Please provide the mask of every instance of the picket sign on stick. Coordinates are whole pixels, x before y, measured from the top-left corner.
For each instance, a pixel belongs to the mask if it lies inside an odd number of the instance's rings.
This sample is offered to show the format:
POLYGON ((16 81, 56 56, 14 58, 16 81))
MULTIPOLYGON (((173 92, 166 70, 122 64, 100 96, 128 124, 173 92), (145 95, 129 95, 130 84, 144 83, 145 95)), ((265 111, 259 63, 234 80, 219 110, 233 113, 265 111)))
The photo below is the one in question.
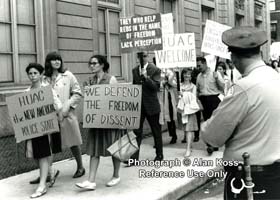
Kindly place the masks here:
POLYGON ((162 38, 161 21, 161 17, 159 13, 158 14, 154 14, 142 16, 137 16, 125 18, 120 18, 120 28, 119 26, 120 33, 119 37, 120 41, 120 47, 121 53, 129 53, 133 51, 153 50, 158 49, 162 49, 162 38))
POLYGON ((120 84, 105 84, 103 85, 95 85, 89 86, 86 90, 84 100, 83 123, 83 128, 107 128, 130 129, 135 129, 139 128, 140 124, 141 103, 142 91, 142 85, 120 84))
POLYGON ((278 60, 279 62, 280 53, 279 48, 280 50, 280 42, 273 42, 270 46, 270 59, 273 60, 278 60))
POLYGON ((206 20, 205 30, 203 39, 202 44, 201 50, 202 52, 211 54, 217 56, 227 59, 230 59, 230 53, 228 52, 228 48, 222 41, 222 33, 227 30, 231 28, 230 26, 227 26, 214 21, 208 20, 206 20))
POLYGON ((18 143, 25 140, 41 136, 47 134, 57 132, 59 131, 58 122, 56 113, 53 103, 54 105, 53 95, 52 91, 51 86, 48 86, 35 89, 19 94, 14 95, 10 97, 7 97, 7 101, 8 109, 12 124, 15 132, 16 142, 18 143))
POLYGON ((157 66, 158 67, 163 69, 164 68, 173 68, 180 67, 178 68, 189 67, 196 67, 196 59, 195 38, 194 33, 184 33, 180 34, 167 34, 163 36, 163 50, 155 51, 155 55, 157 66))

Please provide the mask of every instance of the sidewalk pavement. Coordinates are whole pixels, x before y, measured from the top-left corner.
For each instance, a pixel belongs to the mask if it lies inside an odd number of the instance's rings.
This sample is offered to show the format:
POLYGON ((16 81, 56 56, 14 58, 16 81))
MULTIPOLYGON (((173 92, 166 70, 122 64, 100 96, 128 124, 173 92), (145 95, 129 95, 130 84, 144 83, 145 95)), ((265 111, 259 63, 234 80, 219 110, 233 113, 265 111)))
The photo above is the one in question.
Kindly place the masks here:
MULTIPOLYGON (((214 152, 212 156, 208 156, 205 150, 193 150, 191 157, 191 166, 184 166, 183 161, 186 165, 189 159, 184 159, 185 145, 181 143, 180 139, 183 133, 177 130, 178 138, 177 144, 169 145, 170 138, 166 132, 163 133, 164 155, 164 159, 174 163, 176 158, 178 166, 171 167, 165 166, 158 168, 151 166, 139 166, 127 167, 122 163, 120 171, 121 182, 112 188, 106 187, 106 183, 111 179, 113 167, 112 162, 110 157, 101 157, 96 179, 97 187, 95 191, 84 191, 76 187, 74 183, 84 181, 88 176, 89 160, 89 156, 83 154, 83 159, 86 170, 86 175, 77 179, 73 179, 72 176, 76 169, 76 164, 74 160, 66 160, 54 163, 54 168, 59 169, 60 173, 53 187, 48 189, 48 193, 41 197, 40 200, 70 200, 74 199, 85 200, 89 199, 104 200, 136 200, 140 199, 149 200, 175 200, 183 196, 201 186, 211 178, 213 170, 219 170, 214 161, 222 156, 222 152, 214 152), (153 170, 162 173, 182 173, 183 178, 171 178, 170 175, 165 178, 139 178, 141 169, 153 173, 153 170), (193 166, 199 162, 193 161, 203 161, 202 166, 193 166), (202 177, 191 177, 194 175, 202 177), (209 176, 205 175, 207 171, 209 176)), ((1 199, 10 200, 29 199, 29 197, 35 190, 37 186, 29 184, 29 181, 37 177, 39 173, 38 169, 22 174, 0 180, 1 195, 1 199)), ((153 160, 155 156, 155 151, 153 148, 153 136, 143 140, 141 147, 140 158, 143 160, 153 160)), ((204 146, 201 142, 200 149, 204 149, 204 146)), ((221 172, 215 176, 221 176, 221 172)), ((194 146, 198 146, 196 142, 194 146)))

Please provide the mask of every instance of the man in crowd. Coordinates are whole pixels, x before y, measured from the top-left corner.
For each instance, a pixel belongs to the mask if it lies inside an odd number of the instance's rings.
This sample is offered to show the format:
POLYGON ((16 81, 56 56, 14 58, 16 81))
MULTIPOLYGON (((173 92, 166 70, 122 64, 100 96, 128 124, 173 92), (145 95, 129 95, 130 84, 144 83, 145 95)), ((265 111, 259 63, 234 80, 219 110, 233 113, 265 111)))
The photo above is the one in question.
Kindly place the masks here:
MULTIPOLYGON (((200 72, 197 77, 196 83, 197 89, 197 93, 199 100, 200 100, 203 107, 203 112, 202 110, 203 117, 205 121, 210 118, 213 112, 218 106, 221 101, 218 96, 220 95, 221 91, 225 90, 224 89, 224 81, 220 73, 211 71, 210 67, 207 66, 206 59, 202 57, 198 57, 197 60, 197 66, 199 70, 200 68, 200 72)), ((210 156, 213 152, 218 150, 219 149, 208 144, 207 145, 207 151, 210 156)))
MULTIPOLYGON (((148 52, 141 52, 136 55, 140 64, 132 70, 133 76, 133 84, 142 85, 142 100, 141 111, 140 128, 134 131, 137 137, 137 141, 139 148, 141 144, 143 132, 143 124, 146 117, 151 128, 155 143, 156 155, 155 160, 163 160, 163 150, 162 141, 161 126, 159 122, 160 106, 157 94, 159 92, 160 84, 160 80, 161 70, 153 64, 148 62, 148 52)), ((130 158, 138 160, 139 158, 139 150, 130 158)))
POLYGON ((233 63, 230 59, 227 59, 226 62, 228 66, 228 68, 226 72, 230 79, 231 85, 232 85, 237 82, 237 80, 241 79, 242 77, 241 75, 235 67, 233 63))
MULTIPOLYGON (((261 58, 260 50, 260 46, 267 42, 266 33, 263 31, 253 27, 236 27, 224 32, 222 36, 222 40, 229 48, 232 60, 238 71, 242 74, 243 78, 239 80, 234 84, 230 94, 228 94, 213 113, 212 117, 203 124, 201 128, 202 138, 208 143, 214 146, 222 146, 225 144, 224 160, 243 162, 242 156, 244 152, 248 152, 250 156, 252 179, 254 184, 253 191, 254 199, 280 199, 280 103, 280 94, 279 90, 280 80, 279 75, 274 70, 267 66, 261 58)), ((234 194, 232 191, 240 173, 237 166, 224 166, 227 173, 225 181, 224 199, 247 199, 246 188, 243 189, 240 194, 234 194)), ((242 175, 243 180, 245 175, 242 175)))

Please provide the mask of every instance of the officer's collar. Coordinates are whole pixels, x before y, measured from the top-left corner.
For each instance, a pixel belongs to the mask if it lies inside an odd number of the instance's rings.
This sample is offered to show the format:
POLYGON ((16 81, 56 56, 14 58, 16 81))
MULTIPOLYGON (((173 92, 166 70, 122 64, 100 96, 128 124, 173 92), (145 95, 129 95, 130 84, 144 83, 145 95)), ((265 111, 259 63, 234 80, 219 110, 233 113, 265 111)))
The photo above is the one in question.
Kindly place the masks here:
POLYGON ((254 62, 247 67, 245 71, 242 75, 242 77, 246 77, 247 76, 254 70, 260 67, 266 66, 266 65, 263 60, 259 60, 255 62, 254 62))

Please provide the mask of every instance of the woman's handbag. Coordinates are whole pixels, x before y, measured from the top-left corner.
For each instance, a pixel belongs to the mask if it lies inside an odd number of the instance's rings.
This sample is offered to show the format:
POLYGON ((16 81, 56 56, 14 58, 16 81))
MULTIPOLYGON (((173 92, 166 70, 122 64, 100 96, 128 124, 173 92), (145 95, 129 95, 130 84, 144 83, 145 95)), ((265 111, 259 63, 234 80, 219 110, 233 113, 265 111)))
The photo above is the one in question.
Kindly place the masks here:
POLYGON ((114 157, 120 160, 121 161, 125 161, 129 159, 139 148, 137 143, 135 134, 134 134, 132 130, 115 142, 109 147, 107 149, 113 157, 114 157))

